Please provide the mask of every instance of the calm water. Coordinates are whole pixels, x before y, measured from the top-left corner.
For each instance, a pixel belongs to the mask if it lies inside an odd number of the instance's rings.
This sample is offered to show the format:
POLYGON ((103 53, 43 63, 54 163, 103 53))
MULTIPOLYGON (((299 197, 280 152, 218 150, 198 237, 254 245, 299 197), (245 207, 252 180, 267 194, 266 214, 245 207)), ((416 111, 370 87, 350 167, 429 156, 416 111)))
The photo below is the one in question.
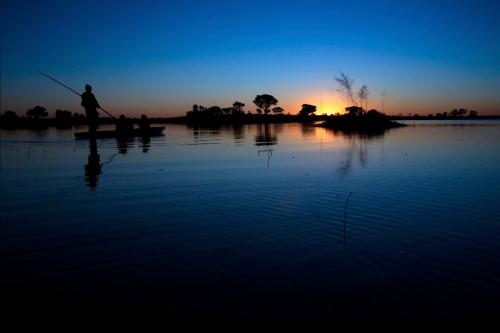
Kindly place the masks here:
POLYGON ((1 131, 0 290, 5 301, 18 304, 154 305, 172 314, 218 314, 334 318, 395 318, 426 315, 453 316, 500 313, 500 121, 470 123, 409 122, 412 126, 391 130, 377 137, 348 136, 323 129, 296 124, 252 125, 235 128, 195 129, 179 125, 168 125, 165 137, 119 142, 113 139, 97 140, 98 158, 90 152, 88 141, 73 141, 73 130, 1 131))

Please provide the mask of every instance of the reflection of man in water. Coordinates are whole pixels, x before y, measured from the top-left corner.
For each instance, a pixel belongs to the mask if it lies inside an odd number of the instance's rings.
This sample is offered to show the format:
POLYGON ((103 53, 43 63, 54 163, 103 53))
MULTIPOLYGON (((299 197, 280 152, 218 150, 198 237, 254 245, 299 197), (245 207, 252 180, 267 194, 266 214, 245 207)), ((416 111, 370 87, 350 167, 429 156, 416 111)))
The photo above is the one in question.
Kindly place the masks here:
POLYGON ((149 151, 150 147, 151 143, 150 145, 151 140, 149 136, 143 136, 141 137, 142 149, 143 153, 147 153, 149 151))
POLYGON ((85 92, 81 94, 82 100, 81 105, 85 108, 86 116, 89 128, 89 133, 94 135, 97 128, 97 121, 98 115, 97 108, 100 108, 100 106, 96 99, 96 98, 92 92, 92 88, 88 83, 85 87, 85 92))
POLYGON ((98 153, 96 139, 91 137, 89 141, 90 147, 90 154, 88 157, 88 162, 85 166, 85 176, 87 185, 93 189, 97 187, 98 180, 98 176, 101 174, 101 170, 100 157, 98 153))

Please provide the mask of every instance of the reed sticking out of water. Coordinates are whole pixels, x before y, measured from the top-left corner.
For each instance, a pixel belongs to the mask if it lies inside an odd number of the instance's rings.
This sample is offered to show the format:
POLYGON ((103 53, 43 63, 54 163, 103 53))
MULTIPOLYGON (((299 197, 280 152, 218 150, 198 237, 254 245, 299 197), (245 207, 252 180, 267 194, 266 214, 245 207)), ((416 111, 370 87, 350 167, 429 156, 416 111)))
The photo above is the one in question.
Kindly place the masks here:
POLYGON ((346 231, 346 223, 347 209, 349 201, 352 195, 352 192, 350 192, 347 198, 345 203, 344 216, 343 224, 344 226, 344 250, 345 250, 347 246, 346 231))
POLYGON ((258 152, 258 156, 260 156, 260 153, 267 153, 267 169, 269 169, 270 160, 272 156, 273 151, 272 150, 269 146, 268 149, 263 149, 256 151, 258 152))

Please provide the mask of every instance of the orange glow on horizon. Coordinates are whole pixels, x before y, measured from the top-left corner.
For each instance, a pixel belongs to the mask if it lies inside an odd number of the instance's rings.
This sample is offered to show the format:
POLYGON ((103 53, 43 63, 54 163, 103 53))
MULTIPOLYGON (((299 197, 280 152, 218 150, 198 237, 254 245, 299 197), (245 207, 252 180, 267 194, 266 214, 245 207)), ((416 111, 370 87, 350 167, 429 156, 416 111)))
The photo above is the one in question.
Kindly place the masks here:
POLYGON ((322 114, 333 115, 338 113, 343 115, 345 112, 345 105, 338 97, 333 94, 327 95, 323 94, 321 95, 314 95, 310 97, 304 98, 304 102, 300 103, 298 106, 298 110, 300 110, 302 104, 308 104, 315 105, 317 109, 315 113, 317 115, 324 115, 322 114))

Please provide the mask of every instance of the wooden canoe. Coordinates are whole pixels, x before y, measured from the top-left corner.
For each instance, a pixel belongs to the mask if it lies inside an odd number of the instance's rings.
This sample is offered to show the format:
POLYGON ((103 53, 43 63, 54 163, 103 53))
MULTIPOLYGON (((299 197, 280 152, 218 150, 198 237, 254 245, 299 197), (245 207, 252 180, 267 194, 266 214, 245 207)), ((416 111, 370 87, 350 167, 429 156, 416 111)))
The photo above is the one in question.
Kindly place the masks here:
MULTIPOLYGON (((141 137, 159 136, 163 135, 164 128, 166 127, 162 126, 160 127, 151 127, 148 131, 144 131, 138 128, 129 131, 123 132, 118 132, 114 130, 96 131, 95 138, 120 138, 141 137)), ((89 132, 75 132, 75 139, 89 139, 89 132)))

